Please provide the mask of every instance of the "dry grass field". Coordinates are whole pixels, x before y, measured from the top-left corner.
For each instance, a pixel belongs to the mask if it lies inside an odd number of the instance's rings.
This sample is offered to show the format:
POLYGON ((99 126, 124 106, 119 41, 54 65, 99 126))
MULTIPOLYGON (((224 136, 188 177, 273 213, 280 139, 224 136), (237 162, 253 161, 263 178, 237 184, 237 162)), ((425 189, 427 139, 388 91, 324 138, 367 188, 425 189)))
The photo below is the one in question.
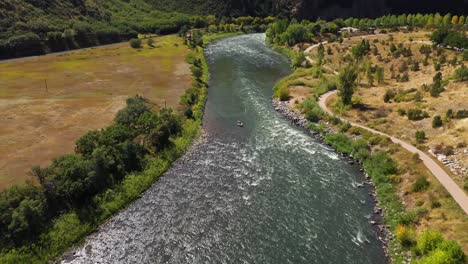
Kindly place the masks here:
MULTIPOLYGON (((437 57, 434 51, 428 61, 428 65, 424 66, 422 62, 425 57, 418 51, 422 45, 431 45, 428 38, 429 32, 413 32, 408 34, 402 33, 394 33, 392 42, 396 45, 402 43, 403 47, 410 48, 412 52, 411 60, 419 62, 420 70, 416 71, 408 70, 409 82, 399 82, 391 77, 390 69, 394 64, 395 74, 399 73, 400 64, 409 59, 402 57, 395 59, 390 55, 389 35, 379 35, 364 37, 370 42, 371 52, 375 44, 379 52, 375 56, 372 51, 368 57, 372 65, 377 65, 384 68, 384 82, 379 84, 375 81, 373 85, 369 85, 365 75, 361 73, 360 82, 354 97, 364 108, 351 108, 344 114, 346 118, 396 136, 417 145, 422 149, 427 150, 441 144, 453 146, 455 154, 448 157, 458 161, 459 165, 467 167, 468 163, 468 155, 463 153, 463 142, 468 143, 468 119, 453 119, 439 128, 432 128, 432 117, 439 114, 443 120, 448 109, 456 110, 468 109, 468 82, 454 82, 451 78, 455 69, 461 65, 461 54, 448 50, 444 50, 447 62, 443 64, 441 71, 443 78, 447 83, 444 91, 437 97, 432 97, 429 93, 421 89, 423 84, 431 84, 435 73, 433 58, 437 57), (389 88, 398 91, 406 91, 415 87, 422 95, 422 99, 417 101, 394 102, 385 103, 383 99, 385 93, 389 88), (407 110, 411 108, 420 109, 427 112, 429 117, 419 121, 408 120, 407 116, 402 116, 397 113, 399 108, 407 110), (416 130, 424 130, 427 138, 424 143, 416 143, 415 134, 416 130), (458 62, 456 66, 452 66, 449 62, 457 55, 458 62)), ((400 165, 400 173, 394 178, 398 183, 398 195, 409 212, 423 207, 429 209, 418 221, 416 228, 417 233, 429 228, 441 231, 447 239, 452 239, 458 242, 468 254, 468 218, 437 180, 428 170, 421 161, 399 146, 393 144, 385 148, 400 165), (426 177, 430 183, 429 188, 422 192, 416 192, 412 189, 417 179, 422 176, 426 177)), ((317 91, 322 89, 317 85, 323 82, 313 76, 307 75, 290 80, 290 106, 295 107, 309 97, 316 96, 317 91)), ((325 51, 326 68, 339 71, 347 54, 351 54, 351 47, 361 42, 361 38, 344 39, 343 43, 330 43, 324 45, 325 51), (332 51, 328 55, 328 46, 332 51)), ((447 171, 462 188, 468 177, 466 173, 456 174, 452 172, 446 167, 447 171)), ((337 96, 329 98, 327 103, 332 110, 337 96)), ((316 62, 317 48, 308 55, 316 62)), ((331 74, 325 74, 323 78, 329 81, 335 77, 331 74)))
MULTIPOLYGON (((369 56, 371 64, 385 68, 385 79, 384 83, 370 85, 364 76, 361 77, 360 85, 355 95, 361 102, 367 110, 353 108, 346 112, 346 116, 352 120, 376 129, 393 135, 408 142, 418 145, 422 149, 434 149, 438 146, 451 146, 455 151, 447 160, 455 161, 458 167, 465 168, 465 172, 459 169, 455 173, 446 167, 447 171, 462 188, 468 183, 468 156, 464 152, 468 143, 468 119, 452 119, 439 128, 432 128, 433 117, 439 115, 444 120, 447 110, 451 109, 455 112, 459 110, 468 109, 468 82, 453 82, 452 77, 456 68, 463 63, 461 53, 443 49, 443 53, 446 58, 447 62, 443 63, 440 70, 443 80, 448 81, 444 91, 437 97, 432 97, 429 92, 422 89, 423 84, 430 85, 433 81, 433 77, 436 73, 433 60, 439 58, 433 50, 426 66, 423 65, 424 55, 419 52, 420 46, 430 44, 428 36, 431 32, 418 32, 409 34, 399 33, 393 34, 393 41, 389 41, 389 36, 383 36, 365 37, 371 43, 371 50, 375 44, 380 54, 376 56, 371 52, 369 56), (416 71, 411 70, 411 64, 408 65, 409 82, 400 82, 391 78, 391 67, 393 66, 396 75, 401 74, 398 69, 407 60, 419 61, 420 70, 416 71), (383 102, 384 95, 388 89, 397 92, 408 91, 414 87, 416 91, 408 94, 406 100, 398 102, 394 100, 388 103, 383 102), (390 46, 392 42, 397 46, 401 43, 412 51, 411 59, 402 57, 395 59, 390 56, 390 46), (428 113, 428 117, 418 121, 409 120, 407 116, 403 116, 398 113, 398 109, 406 110, 413 109, 419 109, 428 113), (416 142, 415 133, 419 130, 424 131, 427 138, 424 143, 416 142), (418 90, 422 97, 419 101, 412 99, 418 90), (450 61, 457 56, 457 65, 451 65, 450 61), (373 42, 376 38, 380 42, 373 42)), ((360 39, 344 40, 343 45, 337 44, 329 44, 335 55, 328 56, 330 66, 338 70, 343 57, 350 53, 350 47, 360 42, 360 39)))
POLYGON ((126 98, 139 94, 146 97, 156 104, 177 107, 180 97, 191 84, 190 65, 184 60, 189 51, 180 38, 173 36, 166 36, 155 39, 154 48, 144 44, 140 50, 133 49, 126 43, 31 58, 0 62, 0 190, 15 184, 22 183, 29 179, 28 172, 33 165, 47 165, 55 157, 73 151, 75 141, 88 131, 105 127, 111 123, 117 111, 124 107, 126 98))

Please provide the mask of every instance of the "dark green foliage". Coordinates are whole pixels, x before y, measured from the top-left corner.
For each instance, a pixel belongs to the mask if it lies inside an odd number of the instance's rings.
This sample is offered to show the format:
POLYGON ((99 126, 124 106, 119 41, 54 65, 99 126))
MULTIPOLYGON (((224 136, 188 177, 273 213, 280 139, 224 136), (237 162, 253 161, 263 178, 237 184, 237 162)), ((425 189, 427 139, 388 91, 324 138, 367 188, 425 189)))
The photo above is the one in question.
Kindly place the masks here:
POLYGON ((323 116, 323 112, 322 110, 319 106, 316 100, 312 98, 308 98, 302 102, 300 106, 301 112, 305 114, 306 119, 311 122, 318 122, 323 116))
POLYGON ((442 74, 441 72, 437 72, 435 76, 433 78, 433 82, 430 88, 430 92, 431 96, 436 97, 438 96, 445 90, 442 81, 442 74))
POLYGON ((428 117, 428 116, 427 112, 423 111, 419 109, 411 109, 407 110, 407 115, 409 120, 411 120, 416 121, 421 120, 428 117))
POLYGON ((47 204, 43 189, 30 185, 25 186, 16 186, 0 193, 0 245, 3 248, 20 245, 25 241, 29 240, 37 234, 41 229, 47 216, 47 204))
POLYGON ((456 112, 455 117, 457 119, 461 119, 468 118, 468 110, 464 109, 462 110, 460 110, 456 112))
POLYGON ((370 50, 370 45, 368 41, 366 40, 362 40, 362 42, 352 47, 352 52, 354 59, 358 61, 362 59, 365 55, 367 55, 370 50))
POLYGON ((464 66, 466 65, 462 65, 458 68, 457 68, 454 74, 454 77, 455 81, 460 82, 468 81, 468 67, 464 66))
POLYGON ((417 142, 419 143, 423 143, 425 141, 426 137, 426 135, 424 131, 418 130, 420 131, 416 131, 415 136, 417 142))
POLYGON ((141 39, 131 39, 130 42, 130 46, 135 49, 138 49, 142 47, 142 43, 141 39))
POLYGON ((468 61, 468 49, 464 51, 463 54, 463 61, 468 61))
POLYGON ((353 96, 355 86, 357 85, 356 82, 358 75, 356 68, 350 65, 346 65, 340 72, 339 76, 338 77, 338 90, 339 90, 342 101, 345 105, 347 105, 351 104, 352 94, 353 96))
POLYGON ((420 176, 412 186, 412 191, 415 192, 420 192, 425 190, 429 187, 430 183, 425 176, 420 176))
POLYGON ((463 32, 459 31, 451 30, 447 27, 443 27, 433 32, 432 36, 431 34, 431 39, 434 43, 441 44, 448 46, 460 48, 468 48, 468 38, 465 37, 463 32))
POLYGON ((133 128, 135 128, 139 118, 143 114, 150 111, 150 107, 146 103, 145 99, 138 96, 134 98, 127 99, 127 107, 123 109, 118 112, 115 118, 115 122, 118 124, 133 128))
POLYGON ((90 131, 76 142, 76 154, 69 154, 56 158, 48 168, 33 167, 30 174, 39 180, 40 187, 31 186, 15 187, 0 193, 0 245, 7 248, 19 246, 29 241, 34 241, 38 233, 46 229, 51 220, 65 211, 84 210, 92 203, 95 196, 121 182, 128 173, 141 171, 144 167, 145 156, 156 151, 162 151, 172 147, 171 138, 180 135, 182 129, 181 118, 170 109, 164 108, 157 112, 152 110, 148 105, 148 101, 144 97, 137 96, 127 100, 127 107, 118 112, 114 124, 100 131, 90 131))
POLYGON ((432 123, 432 127, 435 128, 441 127, 443 124, 442 118, 438 115, 436 116, 434 116, 432 123))
POLYGON ((392 89, 387 89, 384 95, 383 99, 385 103, 389 103, 391 100, 395 98, 396 94, 394 90, 392 89))

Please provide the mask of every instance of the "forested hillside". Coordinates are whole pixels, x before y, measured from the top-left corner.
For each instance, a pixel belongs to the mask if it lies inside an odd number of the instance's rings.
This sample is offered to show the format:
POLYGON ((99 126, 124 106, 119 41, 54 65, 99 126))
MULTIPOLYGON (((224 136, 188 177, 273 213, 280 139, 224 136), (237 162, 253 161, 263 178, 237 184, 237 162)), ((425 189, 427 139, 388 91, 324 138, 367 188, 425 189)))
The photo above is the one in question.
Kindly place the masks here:
POLYGON ((462 15, 468 12, 468 0, 451 0, 450 6, 441 1, 417 0, 409 2, 405 0, 254 0, 101 0, 0 0, 0 59, 35 55, 117 42, 133 38, 139 33, 157 33, 164 34, 178 32, 183 25, 199 27, 206 26, 206 19, 198 16, 208 14, 231 17, 242 16, 282 16, 313 19, 320 18, 328 19, 339 17, 376 17, 384 14, 413 13, 446 13, 450 12, 462 15))
POLYGON ((190 24, 195 25, 200 21, 196 17, 177 13, 156 11, 151 5, 142 0, 108 0, 104 1, 90 0, 86 1, 78 0, 0 0, 0 59, 25 56, 92 46, 117 42, 136 37, 137 33, 173 33, 178 31, 181 26, 190 24))
POLYGON ((277 15, 294 16, 300 18, 314 19, 319 17, 327 19, 352 16, 357 17, 375 17, 387 14, 416 13, 434 13, 438 12, 443 13, 464 13, 468 12, 468 0, 450 0, 450 5, 446 2, 434 0, 415 0, 411 1, 403 0, 205 0, 194 0, 190 1, 180 0, 146 0, 160 10, 185 12, 186 13, 209 14, 215 14, 225 16, 250 15, 255 16, 277 15))

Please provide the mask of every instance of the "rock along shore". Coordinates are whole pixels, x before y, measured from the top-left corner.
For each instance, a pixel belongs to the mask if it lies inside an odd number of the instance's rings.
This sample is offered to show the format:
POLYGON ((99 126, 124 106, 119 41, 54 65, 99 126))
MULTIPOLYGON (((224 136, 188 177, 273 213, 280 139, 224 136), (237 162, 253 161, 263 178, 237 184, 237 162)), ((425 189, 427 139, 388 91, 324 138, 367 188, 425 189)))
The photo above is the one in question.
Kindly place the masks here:
MULTIPOLYGON (((390 262, 388 256, 389 242, 395 238, 389 227, 384 224, 383 219, 385 217, 385 213, 381 207, 376 194, 375 187, 371 180, 370 176, 365 172, 361 163, 348 155, 341 153, 336 153, 344 160, 350 164, 359 166, 360 171, 364 173, 365 181, 356 188, 361 188, 367 185, 369 190, 369 196, 371 196, 374 203, 373 215, 369 218, 369 222, 373 227, 374 230, 377 234, 378 238, 381 243, 387 258, 387 262, 390 262)), ((281 101, 275 98, 272 99, 272 104, 275 110, 287 119, 291 121, 291 123, 302 128, 315 139, 324 144, 330 147, 324 140, 325 135, 335 133, 335 131, 330 127, 328 123, 323 123, 326 127, 323 133, 320 133, 312 130, 307 127, 308 120, 306 119, 304 115, 290 108, 287 102, 281 101)))

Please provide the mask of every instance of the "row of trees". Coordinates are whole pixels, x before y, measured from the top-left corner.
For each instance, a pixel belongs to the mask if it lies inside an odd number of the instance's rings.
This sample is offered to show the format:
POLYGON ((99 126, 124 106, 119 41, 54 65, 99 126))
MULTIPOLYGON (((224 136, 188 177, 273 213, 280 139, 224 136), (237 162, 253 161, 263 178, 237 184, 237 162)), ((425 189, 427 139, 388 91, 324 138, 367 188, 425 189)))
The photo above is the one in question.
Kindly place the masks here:
MULTIPOLYGON (((52 219, 64 212, 75 210, 86 212, 86 208, 91 205, 94 196, 110 188, 121 181, 128 173, 141 171, 145 166, 145 157, 150 154, 159 153, 171 147, 171 138, 180 134, 182 130, 181 117, 168 108, 164 108, 159 111, 153 111, 145 98, 138 96, 127 100, 127 107, 118 112, 113 125, 98 131, 91 131, 79 139, 76 143, 75 153, 56 158, 49 167, 43 168, 36 166, 31 170, 31 174, 38 179, 39 185, 30 184, 23 186, 16 186, 0 193, 0 245, 3 249, 20 246, 29 241, 36 239, 38 233, 45 230, 51 223, 52 219)), ((82 217, 92 217, 84 213, 82 217)))
MULTIPOLYGON (((303 20, 299 22, 293 18, 291 21, 285 20, 278 20, 270 24, 267 33, 268 39, 270 43, 281 45, 287 45, 291 46, 303 42, 310 42, 314 36, 318 36, 322 37, 328 34, 336 35, 342 27, 354 27, 363 30, 371 30, 375 28, 380 28, 385 29, 399 27, 416 27, 435 28, 442 27, 448 31, 453 28, 468 28, 468 22, 465 16, 454 16, 447 14, 443 16, 438 13, 434 14, 415 14, 389 15, 373 19, 364 18, 360 19, 359 18, 337 19, 330 21, 318 20, 314 22, 303 20)), ((451 42, 460 41, 460 33, 457 35, 451 33, 449 39, 451 42), (457 39, 455 41, 451 38, 457 39)), ((461 45, 451 45, 459 47, 461 45)))

